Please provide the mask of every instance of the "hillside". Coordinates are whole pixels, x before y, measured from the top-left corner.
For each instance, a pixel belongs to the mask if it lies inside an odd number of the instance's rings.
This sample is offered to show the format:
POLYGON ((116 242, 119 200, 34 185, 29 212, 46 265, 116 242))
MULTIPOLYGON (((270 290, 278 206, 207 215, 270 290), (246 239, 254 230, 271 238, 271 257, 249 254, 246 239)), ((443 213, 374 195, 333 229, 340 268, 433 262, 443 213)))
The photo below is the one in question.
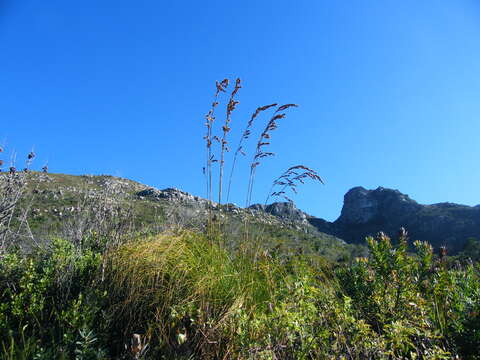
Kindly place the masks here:
MULTIPOLYGON (((246 221, 255 228, 262 227, 263 231, 290 233, 294 243, 305 241, 317 244, 313 247, 325 253, 330 251, 320 248, 331 245, 340 248, 345 246, 344 241, 353 244, 364 244, 366 236, 374 236, 381 231, 394 238, 401 226, 407 229, 412 240, 417 239, 430 242, 434 247, 446 245, 452 254, 461 251, 468 238, 480 238, 480 206, 473 207, 450 203, 422 205, 399 191, 380 187, 374 190, 356 187, 346 192, 341 214, 337 220, 331 222, 312 216, 297 208, 293 203, 278 202, 267 205, 255 204, 246 209, 231 204, 223 205, 213 204, 213 212, 218 220, 231 228, 230 233, 239 235, 241 225, 246 221)), ((76 225, 71 223, 75 214, 89 212, 108 218, 112 217, 133 223, 123 224, 147 232, 157 232, 169 226, 179 225, 197 229, 203 228, 208 218, 207 200, 173 188, 160 190, 131 180, 105 175, 82 175, 48 174, 31 172, 24 203, 28 201, 30 225, 34 233, 39 236, 52 232, 61 232, 76 225)))
MULTIPOLYGON (((202 232, 208 219, 208 201, 174 188, 160 190, 131 180, 105 175, 87 175, 77 176, 73 175, 31 172, 27 177, 27 185, 22 198, 22 211, 26 210, 29 228, 38 242, 55 234, 80 241, 89 232, 104 233, 111 237, 112 227, 119 236, 126 233, 152 235, 178 226, 202 232)), ((257 204, 247 209, 237 207, 232 204, 220 205, 213 203, 212 208, 213 217, 224 231, 228 232, 232 246, 243 238, 243 227, 247 224, 251 236, 261 235, 265 246, 274 247, 280 245, 308 252, 313 251, 332 260, 346 259, 365 252, 363 247, 351 246, 335 236, 319 231, 307 221, 307 217, 292 204, 284 203, 275 203, 264 209, 257 204)))

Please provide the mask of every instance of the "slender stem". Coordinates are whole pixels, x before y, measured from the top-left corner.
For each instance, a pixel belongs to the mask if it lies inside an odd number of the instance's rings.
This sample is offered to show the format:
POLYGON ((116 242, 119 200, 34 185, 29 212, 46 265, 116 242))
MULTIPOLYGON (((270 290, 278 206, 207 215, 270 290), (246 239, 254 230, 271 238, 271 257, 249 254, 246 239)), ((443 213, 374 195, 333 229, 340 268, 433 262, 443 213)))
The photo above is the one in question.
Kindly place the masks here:
POLYGON ((239 152, 238 149, 235 153, 234 158, 232 163, 232 167, 230 173, 228 185, 227 194, 227 199, 226 201, 228 204, 229 198, 231 187, 233 174, 236 163, 237 157, 239 152))
POLYGON ((230 131, 229 124, 231 120, 231 114, 235 108, 235 106, 239 103, 233 99, 240 88, 240 80, 238 77, 236 80, 235 87, 232 92, 227 106, 225 125, 223 127, 223 136, 221 140, 221 146, 220 165, 219 184, 218 201, 221 205, 222 195, 223 174, 224 170, 224 155, 227 148, 227 143, 226 138, 229 131, 230 131))
POLYGON ((230 173, 229 180, 229 184, 227 194, 227 203, 229 198, 232 180, 235 167, 237 159, 239 153, 245 154, 242 149, 243 141, 249 138, 250 134, 250 130, 256 117, 262 112, 274 106, 277 106, 277 102, 259 107, 256 110, 252 115, 241 137, 236 151, 234 157, 232 167, 230 173))

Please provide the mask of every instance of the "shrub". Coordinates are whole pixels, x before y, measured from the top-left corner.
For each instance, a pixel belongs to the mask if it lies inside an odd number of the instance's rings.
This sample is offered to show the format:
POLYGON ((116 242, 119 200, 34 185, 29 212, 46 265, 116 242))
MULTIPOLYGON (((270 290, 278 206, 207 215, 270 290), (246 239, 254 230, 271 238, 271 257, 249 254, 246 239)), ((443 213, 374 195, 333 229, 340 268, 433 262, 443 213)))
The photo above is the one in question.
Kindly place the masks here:
POLYGON ((389 238, 381 233, 376 239, 368 238, 370 258, 360 258, 355 264, 337 271, 340 282, 347 296, 351 297, 353 305, 360 316, 381 336, 387 341, 391 355, 397 358, 413 358, 417 357, 435 358, 450 357, 457 352, 472 359, 480 350, 480 344, 478 334, 478 316, 476 312, 480 303, 479 268, 470 265, 448 268, 446 260, 434 258, 431 246, 427 243, 416 241, 414 245, 417 254, 413 255, 407 253, 407 237, 400 237, 398 246, 394 246, 389 238))
POLYGON ((103 295, 95 287, 95 278, 99 268, 101 256, 88 250, 79 255, 72 244, 64 240, 58 239, 53 241, 50 247, 31 255, 26 255, 16 251, 11 251, 0 258, 0 330, 0 353, 11 358, 31 358, 52 355, 49 351, 55 351, 56 356, 63 354, 67 358, 73 355, 76 341, 82 341, 81 331, 97 329, 103 295))

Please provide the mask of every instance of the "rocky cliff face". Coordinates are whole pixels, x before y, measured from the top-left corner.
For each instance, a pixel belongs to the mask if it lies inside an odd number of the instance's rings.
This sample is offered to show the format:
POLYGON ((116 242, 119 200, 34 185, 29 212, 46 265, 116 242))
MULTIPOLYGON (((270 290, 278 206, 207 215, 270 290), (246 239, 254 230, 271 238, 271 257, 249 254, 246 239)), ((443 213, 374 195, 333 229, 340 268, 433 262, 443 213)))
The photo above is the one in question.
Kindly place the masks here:
POLYGON ((362 187, 355 187, 346 193, 344 197, 344 205, 340 217, 335 221, 339 224, 354 225, 358 225, 376 222, 384 223, 389 220, 388 216, 393 214, 397 218, 404 218, 418 210, 422 207, 412 199, 396 190, 388 189, 380 187, 375 190, 367 190, 362 187))
POLYGON ((334 222, 329 222, 313 217, 309 218, 310 223, 315 226, 321 231, 337 236, 349 242, 362 242, 366 236, 374 235, 381 230, 391 236, 395 236, 398 230, 402 226, 408 229, 411 240, 418 239, 428 241, 434 246, 447 245, 452 252, 460 250, 468 237, 475 237, 480 238, 480 208, 448 203, 442 203, 430 205, 423 205, 418 203, 399 191, 380 187, 374 190, 367 190, 362 187, 355 187, 346 193, 342 210, 340 217, 334 222))

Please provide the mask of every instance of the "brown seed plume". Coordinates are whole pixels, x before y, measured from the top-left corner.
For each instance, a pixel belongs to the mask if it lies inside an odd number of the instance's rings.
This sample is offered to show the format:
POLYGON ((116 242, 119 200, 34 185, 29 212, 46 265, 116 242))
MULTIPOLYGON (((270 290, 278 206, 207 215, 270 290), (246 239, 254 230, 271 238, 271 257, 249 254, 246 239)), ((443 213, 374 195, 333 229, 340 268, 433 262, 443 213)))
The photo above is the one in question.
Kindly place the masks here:
POLYGON ((290 190, 296 194, 298 184, 304 184, 306 179, 310 179, 324 184, 324 182, 317 172, 312 169, 307 167, 303 165, 296 165, 289 168, 276 179, 274 181, 270 192, 265 202, 266 205, 270 197, 281 197, 290 202, 292 201, 286 194, 286 190, 290 190), (274 191, 275 188, 279 188, 279 190, 274 191))

